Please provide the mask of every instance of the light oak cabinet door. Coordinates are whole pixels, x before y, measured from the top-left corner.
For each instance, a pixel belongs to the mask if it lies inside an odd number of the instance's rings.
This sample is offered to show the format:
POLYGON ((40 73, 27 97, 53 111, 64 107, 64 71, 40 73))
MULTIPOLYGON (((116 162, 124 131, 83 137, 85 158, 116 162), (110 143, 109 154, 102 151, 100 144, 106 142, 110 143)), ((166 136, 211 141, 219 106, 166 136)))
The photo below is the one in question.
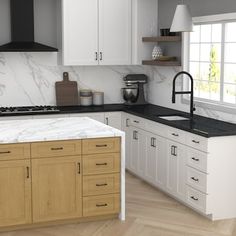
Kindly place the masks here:
POLYGON ((31 223, 31 187, 30 164, 30 160, 22 160, 20 161, 4 161, 0 162, 0 226, 7 226, 31 223))
POLYGON ((54 158, 36 159, 32 160, 32 181, 33 203, 33 222, 42 222, 70 218, 79 218, 82 214, 82 187, 81 161, 81 157, 66 157, 54 158))
POLYGON ((132 36, 131 23, 132 18, 131 9, 131 0, 99 0, 99 55, 100 60, 99 64, 104 65, 126 65, 131 64, 131 34, 132 36))

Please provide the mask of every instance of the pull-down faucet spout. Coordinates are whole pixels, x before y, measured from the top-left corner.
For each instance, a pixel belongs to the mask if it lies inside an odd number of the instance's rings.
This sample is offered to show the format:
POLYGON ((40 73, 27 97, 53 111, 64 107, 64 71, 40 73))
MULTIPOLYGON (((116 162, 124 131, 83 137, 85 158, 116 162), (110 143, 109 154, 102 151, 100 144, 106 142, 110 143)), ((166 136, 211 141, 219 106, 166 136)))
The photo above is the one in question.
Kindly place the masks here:
POLYGON ((172 103, 175 103, 176 101, 176 94, 190 94, 190 118, 193 119, 193 113, 195 110, 193 99, 194 99, 193 92, 194 94, 194 84, 193 77, 189 73, 185 71, 180 71, 182 72, 177 73, 174 78, 173 81, 172 99, 172 103), (176 85, 176 79, 181 75, 187 75, 190 80, 191 84, 191 90, 189 91, 184 91, 176 92, 176 88, 175 83, 176 85))

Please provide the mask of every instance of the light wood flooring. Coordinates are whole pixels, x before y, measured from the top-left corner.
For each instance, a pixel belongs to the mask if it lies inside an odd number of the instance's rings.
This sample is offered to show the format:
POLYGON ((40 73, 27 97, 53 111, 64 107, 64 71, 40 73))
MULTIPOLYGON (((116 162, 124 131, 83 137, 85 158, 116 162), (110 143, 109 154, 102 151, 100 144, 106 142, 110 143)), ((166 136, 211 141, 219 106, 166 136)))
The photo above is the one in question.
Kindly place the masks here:
POLYGON ((3 233, 0 233, 0 236, 236 236, 236 220, 229 220, 212 222, 203 217, 157 190, 139 179, 127 173, 126 184, 126 196, 127 218, 125 222, 121 222, 118 220, 111 220, 95 222, 75 224, 65 225, 43 228, 3 233))

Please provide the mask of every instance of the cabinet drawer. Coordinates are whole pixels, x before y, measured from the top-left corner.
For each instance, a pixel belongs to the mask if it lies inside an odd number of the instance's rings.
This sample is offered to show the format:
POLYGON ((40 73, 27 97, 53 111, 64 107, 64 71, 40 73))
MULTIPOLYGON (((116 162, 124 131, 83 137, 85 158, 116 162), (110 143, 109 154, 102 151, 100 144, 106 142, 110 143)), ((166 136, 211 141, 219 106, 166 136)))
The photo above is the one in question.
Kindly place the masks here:
POLYGON ((86 155, 83 156, 83 173, 84 175, 99 174, 112 173, 119 172, 120 170, 120 154, 118 153, 108 153, 106 154, 86 155))
POLYGON ((98 139, 87 139, 82 141, 82 146, 83 154, 109 153, 116 152, 120 152, 120 138, 100 138, 98 139))
POLYGON ((127 122, 128 122, 128 125, 135 127, 144 129, 146 125, 145 122, 145 120, 138 117, 130 117, 127 122))
POLYGON ((201 193, 201 192, 194 189, 188 186, 187 187, 187 203, 194 208, 201 212, 205 214, 209 214, 210 213, 208 207, 207 208, 208 200, 208 195, 201 193))
POLYGON ((205 193, 208 193, 207 188, 207 174, 201 172, 194 169, 190 167, 187 167, 187 184, 205 193))
POLYGON ((192 147, 202 151, 205 152, 207 152, 208 148, 208 139, 200 136, 199 135, 189 134, 188 134, 186 138, 186 144, 192 147))
POLYGON ((167 133, 167 137, 172 140, 177 141, 175 142, 185 143, 185 132, 182 131, 178 129, 172 128, 168 128, 167 133))
POLYGON ((118 194, 112 194, 108 195, 105 195, 88 197, 84 197, 83 200, 83 216, 92 216, 110 214, 119 213, 120 211, 120 195, 118 194))
POLYGON ((0 161, 11 160, 29 159, 30 157, 30 144, 9 144, 11 145, 5 144, 1 144, 0 147, 0 161))
POLYGON ((81 155, 81 141, 79 140, 75 141, 64 141, 46 142, 32 143, 31 146, 32 158, 49 157, 62 156, 66 156, 81 155))
POLYGON ((106 175, 83 176, 83 196, 87 196, 104 194, 119 193, 120 191, 120 174, 108 174, 106 175))
POLYGON ((190 148, 188 148, 187 151, 187 165, 197 169, 206 173, 208 173, 208 161, 207 154, 190 148))

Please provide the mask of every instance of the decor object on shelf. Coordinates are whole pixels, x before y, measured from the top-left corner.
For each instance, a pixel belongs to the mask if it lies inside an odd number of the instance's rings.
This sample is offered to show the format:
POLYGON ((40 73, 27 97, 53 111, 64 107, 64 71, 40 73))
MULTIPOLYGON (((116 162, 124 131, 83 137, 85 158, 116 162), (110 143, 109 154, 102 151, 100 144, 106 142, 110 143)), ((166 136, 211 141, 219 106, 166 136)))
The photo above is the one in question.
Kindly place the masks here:
POLYGON ((170 32, 189 32, 193 31, 193 24, 192 19, 189 8, 188 6, 182 3, 182 4, 177 5, 176 9, 172 23, 171 27, 170 32))
POLYGON ((178 59, 174 56, 162 56, 157 59, 160 61, 175 61, 178 59))
POLYGON ((163 56, 163 52, 161 47, 157 45, 153 48, 152 55, 152 59, 155 60, 156 60, 162 56, 163 56))
MULTIPOLYGON (((167 52, 168 50, 169 52, 168 48, 169 43, 177 43, 179 44, 178 47, 181 48, 181 37, 180 35, 178 36, 166 36, 148 37, 143 37, 142 40, 145 43, 166 43, 168 43, 164 46, 167 47, 167 52)), ((158 59, 154 60, 153 58, 150 58, 150 60, 143 60, 142 63, 143 65, 158 66, 181 66, 181 59, 171 54, 170 57, 174 58, 172 57, 176 57, 175 60, 163 60, 158 59)), ((169 56, 170 55, 161 56, 161 59, 168 59, 165 57, 169 56)))

